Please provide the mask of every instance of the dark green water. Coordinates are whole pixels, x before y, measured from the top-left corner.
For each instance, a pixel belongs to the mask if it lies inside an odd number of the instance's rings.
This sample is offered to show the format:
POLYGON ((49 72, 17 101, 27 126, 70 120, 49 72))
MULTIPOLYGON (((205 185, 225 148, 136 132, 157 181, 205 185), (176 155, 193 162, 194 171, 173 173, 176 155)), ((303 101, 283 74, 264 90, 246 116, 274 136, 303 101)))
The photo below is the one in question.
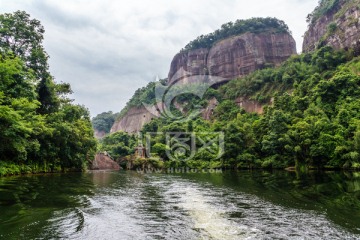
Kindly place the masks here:
POLYGON ((142 174, 135 172, 99 172, 0 178, 0 239, 188 239, 322 239, 360 239, 360 173, 311 173, 299 176, 291 172, 240 171, 211 174, 142 174))

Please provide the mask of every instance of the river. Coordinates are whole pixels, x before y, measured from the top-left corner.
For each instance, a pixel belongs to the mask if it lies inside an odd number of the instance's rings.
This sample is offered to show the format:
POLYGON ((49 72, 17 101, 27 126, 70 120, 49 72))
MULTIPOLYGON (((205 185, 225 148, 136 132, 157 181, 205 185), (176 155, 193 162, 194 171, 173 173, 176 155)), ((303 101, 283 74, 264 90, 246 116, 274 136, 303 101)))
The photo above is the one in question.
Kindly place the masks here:
POLYGON ((187 173, 171 174, 127 172, 97 172, 37 175, 0 178, 0 239, 178 239, 353 239, 360 239, 360 173, 342 172, 311 172, 300 176, 294 172, 278 171, 246 171, 215 173, 187 173))

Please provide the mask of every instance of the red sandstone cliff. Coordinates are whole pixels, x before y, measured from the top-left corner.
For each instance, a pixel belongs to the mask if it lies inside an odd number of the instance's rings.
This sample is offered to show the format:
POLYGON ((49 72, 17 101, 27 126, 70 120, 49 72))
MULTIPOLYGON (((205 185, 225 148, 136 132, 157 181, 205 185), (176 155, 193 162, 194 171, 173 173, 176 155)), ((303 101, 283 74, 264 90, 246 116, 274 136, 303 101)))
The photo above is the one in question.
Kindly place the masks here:
POLYGON ((170 82, 174 81, 173 77, 178 71, 182 69, 191 74, 190 76, 201 75, 210 75, 220 77, 229 80, 247 75, 252 72, 263 67, 266 64, 279 65, 290 56, 296 53, 296 44, 292 36, 286 33, 261 33, 257 34, 248 32, 240 35, 228 38, 218 42, 209 49, 202 48, 188 51, 177 54, 173 59, 170 68, 168 78, 170 82))

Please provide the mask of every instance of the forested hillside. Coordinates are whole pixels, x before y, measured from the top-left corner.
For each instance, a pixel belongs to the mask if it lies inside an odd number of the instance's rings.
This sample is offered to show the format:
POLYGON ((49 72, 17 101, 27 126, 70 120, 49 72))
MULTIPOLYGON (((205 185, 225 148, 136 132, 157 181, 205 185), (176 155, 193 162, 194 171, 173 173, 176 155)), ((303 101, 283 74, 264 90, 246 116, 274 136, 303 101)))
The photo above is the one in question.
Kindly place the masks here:
POLYGON ((42 172, 50 172, 64 170, 81 170, 86 168, 87 160, 92 160, 96 149, 96 142, 94 138, 88 110, 82 106, 71 104, 72 100, 68 96, 71 92, 70 84, 64 83, 56 83, 49 71, 48 60, 49 56, 44 49, 42 44, 44 33, 44 28, 38 20, 32 19, 26 12, 18 11, 11 14, 0 14, 0 138, 0 175, 42 172))
MULTIPOLYGON (((155 119, 143 128, 143 133, 152 132, 214 132, 223 131, 225 138, 225 152, 221 159, 214 160, 215 156, 204 152, 198 152, 191 161, 184 162, 168 159, 166 153, 165 135, 159 135, 154 140, 152 151, 157 156, 163 159, 166 166, 211 167, 242 168, 282 168, 293 166, 303 169, 311 167, 318 168, 360 168, 360 108, 360 61, 352 52, 336 51, 329 47, 323 47, 315 52, 292 57, 278 68, 267 68, 256 72, 244 78, 233 80, 217 89, 210 88, 205 96, 205 100, 216 97, 220 103, 215 109, 211 120, 207 121, 199 117, 187 122, 175 122, 163 118, 155 119), (265 102, 274 97, 274 104, 265 108, 265 113, 261 115, 254 113, 247 113, 236 105, 234 100, 240 96, 265 102)), ((102 148, 107 150, 116 157, 122 157, 133 152, 136 142, 127 140, 117 144, 110 139, 117 138, 119 134, 125 139, 133 138, 124 133, 116 133, 105 138, 102 148), (132 143, 124 147, 125 142, 132 143)), ((204 103, 204 99, 199 99, 195 96, 188 95, 178 97, 179 102, 204 103)))

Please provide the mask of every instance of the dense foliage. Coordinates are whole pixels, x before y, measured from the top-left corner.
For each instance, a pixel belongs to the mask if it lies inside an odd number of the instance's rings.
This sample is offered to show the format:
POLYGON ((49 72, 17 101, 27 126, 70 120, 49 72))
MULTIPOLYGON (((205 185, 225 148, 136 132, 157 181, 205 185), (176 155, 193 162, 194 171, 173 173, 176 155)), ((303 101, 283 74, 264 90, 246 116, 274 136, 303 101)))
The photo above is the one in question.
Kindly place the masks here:
POLYGON ((128 133, 122 132, 117 132, 107 136, 100 140, 99 149, 100 151, 104 152, 106 151, 110 156, 116 160, 134 153, 134 149, 137 145, 137 141, 136 136, 127 134, 128 133))
POLYGON ((253 18, 246 20, 237 20, 234 22, 229 22, 221 26, 221 28, 212 33, 206 35, 202 35, 197 38, 186 45, 182 51, 186 51, 194 49, 205 48, 209 48, 213 46, 217 42, 232 36, 239 35, 247 32, 256 33, 267 33, 271 32, 278 33, 289 33, 290 31, 288 27, 284 21, 273 18, 267 17, 269 18, 253 18))
POLYGON ((319 0, 319 3, 312 13, 308 14, 307 18, 307 22, 309 23, 313 23, 322 16, 326 15, 328 13, 333 10, 339 5, 340 1, 341 0, 319 0))
POLYGON ((71 92, 70 85, 63 83, 59 84, 55 82, 48 70, 47 55, 42 46, 42 42, 44 30, 39 21, 33 19, 25 12, 18 11, 12 14, 6 14, 0 15, 0 139, 0 175, 34 172, 45 172, 69 169, 75 169, 80 170, 86 167, 87 160, 93 157, 96 146, 90 121, 88 110, 82 106, 71 104, 71 100, 66 97, 71 92))

